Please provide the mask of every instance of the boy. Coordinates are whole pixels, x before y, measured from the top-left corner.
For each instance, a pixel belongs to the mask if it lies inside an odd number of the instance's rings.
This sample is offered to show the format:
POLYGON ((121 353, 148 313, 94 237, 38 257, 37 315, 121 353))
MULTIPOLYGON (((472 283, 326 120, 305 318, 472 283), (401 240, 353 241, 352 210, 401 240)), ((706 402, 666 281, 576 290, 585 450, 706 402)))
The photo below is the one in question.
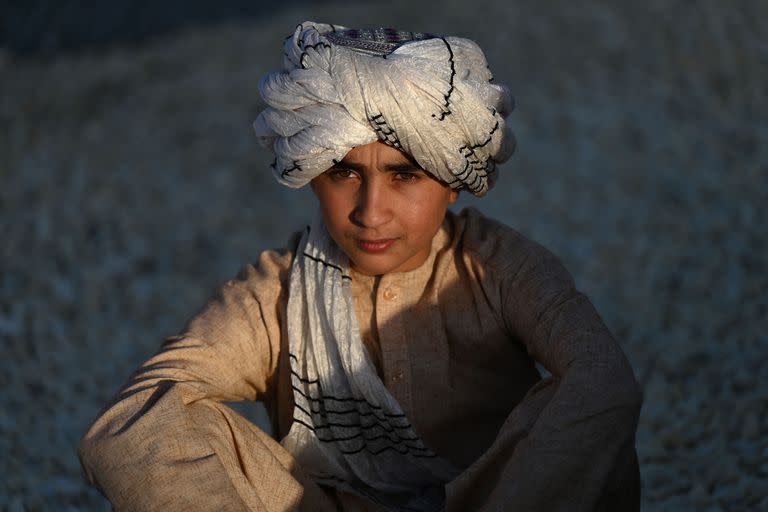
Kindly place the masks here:
POLYGON ((87 473, 118 510, 639 510, 639 477, 633 441, 642 397, 628 362, 587 298, 574 289, 572 278, 551 253, 507 227, 469 209, 457 215, 446 210, 462 189, 483 196, 493 184, 495 165, 511 156, 515 142, 504 120, 513 106, 507 88, 494 84, 481 50, 472 41, 385 29, 359 30, 306 22, 285 42, 285 70, 265 76, 260 88, 268 107, 254 123, 258 138, 275 152, 275 178, 289 186, 311 185, 320 205, 320 216, 282 251, 267 251, 191 320, 186 329, 139 369, 83 439, 80 455, 87 473), (220 402, 243 399, 265 401, 279 443, 220 402), (553 376, 543 380, 534 366, 538 360, 553 376))

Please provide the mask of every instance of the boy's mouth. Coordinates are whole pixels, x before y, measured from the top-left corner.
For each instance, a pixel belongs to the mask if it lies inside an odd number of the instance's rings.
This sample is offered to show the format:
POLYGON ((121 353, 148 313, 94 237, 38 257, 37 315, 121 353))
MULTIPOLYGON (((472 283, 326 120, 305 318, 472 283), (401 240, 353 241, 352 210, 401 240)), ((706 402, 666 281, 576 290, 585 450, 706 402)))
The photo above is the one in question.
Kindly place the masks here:
POLYGON ((374 253, 378 253, 383 252, 393 245, 396 239, 389 239, 369 240, 357 239, 356 241, 358 248, 365 252, 374 253))

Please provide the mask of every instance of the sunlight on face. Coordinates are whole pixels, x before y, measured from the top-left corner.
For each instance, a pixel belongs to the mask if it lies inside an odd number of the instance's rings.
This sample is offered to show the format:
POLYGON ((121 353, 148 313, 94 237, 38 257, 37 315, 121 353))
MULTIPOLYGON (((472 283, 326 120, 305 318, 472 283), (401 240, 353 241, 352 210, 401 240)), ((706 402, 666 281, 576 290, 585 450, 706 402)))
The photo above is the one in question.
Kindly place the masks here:
POLYGON ((312 180, 312 188, 319 200, 324 221, 331 236, 347 255, 354 270, 367 275, 376 275, 413 270, 422 264, 429 256, 432 240, 443 222, 448 205, 456 200, 458 193, 422 169, 402 152, 380 142, 376 142, 353 148, 339 164, 312 180))

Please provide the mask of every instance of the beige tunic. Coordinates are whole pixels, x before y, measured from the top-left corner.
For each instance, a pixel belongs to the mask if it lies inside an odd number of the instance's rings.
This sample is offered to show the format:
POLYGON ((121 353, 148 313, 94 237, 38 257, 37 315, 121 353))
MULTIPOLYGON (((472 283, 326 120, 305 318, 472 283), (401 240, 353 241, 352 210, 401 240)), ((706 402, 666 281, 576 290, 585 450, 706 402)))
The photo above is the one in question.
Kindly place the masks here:
MULTIPOLYGON (((622 511, 637 508, 639 500, 634 438, 642 396, 628 362, 588 299, 574 288, 573 279, 550 252, 507 227, 468 209, 458 215, 449 213, 426 262, 416 270, 373 278, 353 273, 353 294, 363 339, 388 387, 427 446, 465 470, 447 486, 447 510, 591 510, 615 507, 620 495, 622 511), (533 362, 538 360, 553 376, 542 381, 533 362)), ((353 497, 325 490, 308 480, 280 444, 222 403, 236 399, 265 401, 279 439, 289 430, 293 412, 285 331, 288 277, 298 238, 294 237, 285 251, 265 251, 256 263, 248 266, 191 320, 182 334, 168 339, 159 353, 142 365, 81 440, 80 456, 88 477, 121 510, 336 510, 339 502, 345 510, 367 509, 353 497)))

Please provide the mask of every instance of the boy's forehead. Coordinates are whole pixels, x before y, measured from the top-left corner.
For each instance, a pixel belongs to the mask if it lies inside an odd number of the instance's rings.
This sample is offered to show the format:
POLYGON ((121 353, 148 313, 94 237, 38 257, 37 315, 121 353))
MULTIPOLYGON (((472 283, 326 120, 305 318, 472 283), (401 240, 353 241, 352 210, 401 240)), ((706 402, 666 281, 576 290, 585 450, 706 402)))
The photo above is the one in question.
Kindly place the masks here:
POLYGON ((408 159, 405 155, 389 157, 380 157, 372 162, 372 159, 358 156, 349 156, 349 155, 341 160, 341 164, 358 166, 362 167, 367 166, 372 163, 377 163, 378 166, 385 167, 391 165, 407 165, 413 167, 418 167, 417 163, 411 159, 408 159))
POLYGON ((380 165, 399 165, 403 164, 422 168, 412 156, 398 149, 392 147, 380 141, 377 141, 372 143, 356 147, 349 151, 341 161, 343 163, 349 165, 355 164, 366 165, 370 163, 377 163, 380 165))

